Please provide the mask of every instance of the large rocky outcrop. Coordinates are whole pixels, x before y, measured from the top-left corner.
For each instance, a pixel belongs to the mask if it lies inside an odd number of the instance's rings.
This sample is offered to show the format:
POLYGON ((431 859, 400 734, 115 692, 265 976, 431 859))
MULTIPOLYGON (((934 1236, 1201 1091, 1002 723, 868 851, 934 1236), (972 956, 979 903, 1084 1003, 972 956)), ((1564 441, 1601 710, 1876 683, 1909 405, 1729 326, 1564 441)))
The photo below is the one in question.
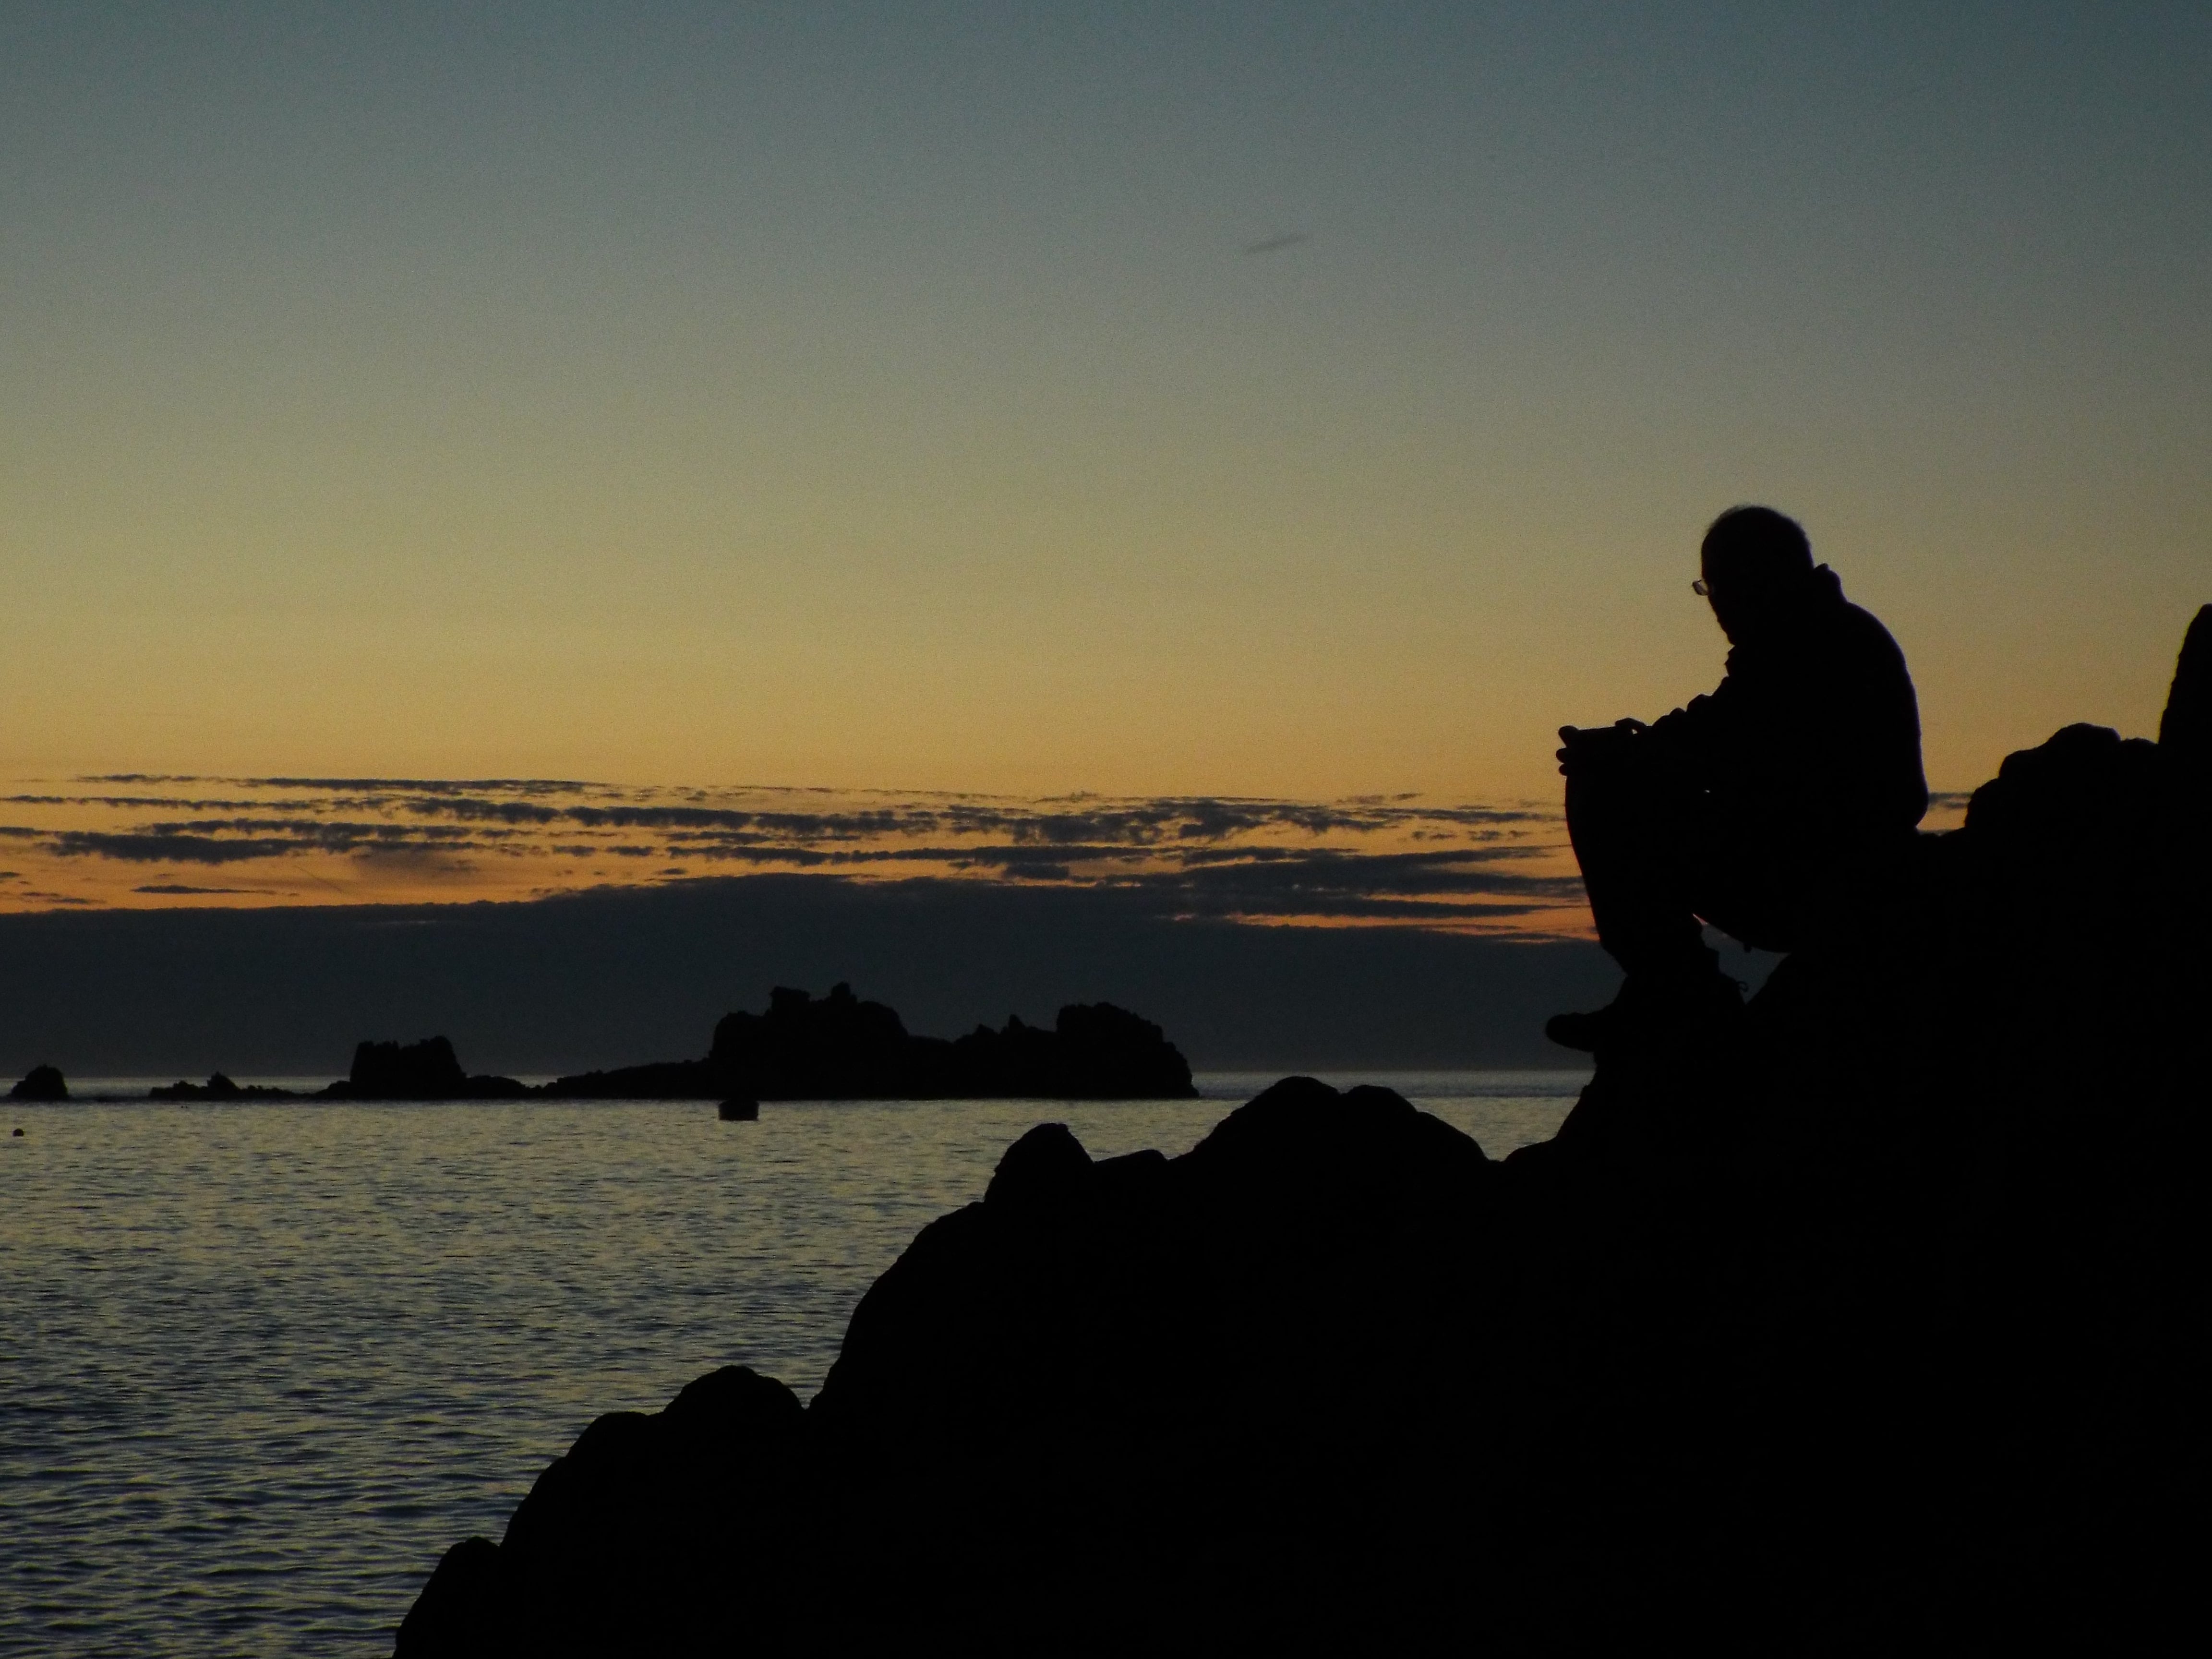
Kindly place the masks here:
POLYGON ((657 1419, 604 1419, 540 1482, 498 1545, 474 1539, 448 1553, 401 1630, 398 1653, 1178 1650, 1839 1653, 1895 1650, 2195 1650, 2207 1640, 2198 1560, 2212 1477, 2206 1170, 2212 1159, 2212 756, 2203 745, 2212 624, 2199 617, 2159 744, 2079 726, 2015 757, 1849 932, 1785 961, 1735 1025, 1629 1034, 1610 1050, 1559 1137, 1500 1162, 1389 1093, 1288 1079, 1231 1115, 1188 1155, 1092 1161, 1064 1127, 1043 1125, 1009 1148, 985 1199, 928 1226, 855 1310, 841 1358, 804 1414, 764 1379, 705 1380, 657 1419))
POLYGON ((799 1401, 781 1384, 732 1366, 695 1380, 661 1413, 604 1415, 542 1474, 511 1518, 501 1545, 474 1539, 450 1551, 409 1619, 401 1645, 437 1651, 617 1655, 784 1651, 796 1612, 799 1556, 814 1543, 799 1522, 805 1420, 799 1401), (746 1579, 742 1593, 704 1597, 700 1585, 729 1583, 734 1573, 746 1579))

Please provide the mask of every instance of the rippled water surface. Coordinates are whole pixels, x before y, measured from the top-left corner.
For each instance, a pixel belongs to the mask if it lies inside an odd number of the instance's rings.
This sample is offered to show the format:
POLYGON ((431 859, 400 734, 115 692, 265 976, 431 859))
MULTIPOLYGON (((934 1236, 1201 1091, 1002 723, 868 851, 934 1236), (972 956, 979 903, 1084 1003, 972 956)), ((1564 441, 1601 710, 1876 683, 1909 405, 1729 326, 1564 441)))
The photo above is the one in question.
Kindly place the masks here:
MULTIPOLYGON (((746 1363, 811 1395, 834 1358, 853 1304, 928 1219, 979 1197, 1004 1146, 1037 1121, 1066 1121, 1097 1157, 1153 1146, 1179 1153, 1267 1078, 1210 1076, 1201 1102, 1113 1103, 1009 1102, 767 1105, 758 1123, 724 1124, 699 1103, 371 1105, 0 1106, 0 1653, 142 1655, 380 1654, 444 1546, 475 1531, 495 1535, 538 1473, 600 1412, 659 1408, 689 1379, 724 1363, 746 1363)), ((1451 1073, 1380 1078, 1475 1137, 1493 1157, 1553 1133, 1580 1082, 1571 1075, 1451 1073)))

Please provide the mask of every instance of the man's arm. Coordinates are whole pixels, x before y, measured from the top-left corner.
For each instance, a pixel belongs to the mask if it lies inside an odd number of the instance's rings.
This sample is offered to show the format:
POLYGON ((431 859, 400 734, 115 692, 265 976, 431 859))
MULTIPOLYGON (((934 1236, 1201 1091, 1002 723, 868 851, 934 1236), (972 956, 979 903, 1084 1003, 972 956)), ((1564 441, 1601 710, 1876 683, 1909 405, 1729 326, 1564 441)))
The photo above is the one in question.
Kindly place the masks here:
MULTIPOLYGON (((1702 694, 1650 725, 1626 717, 1607 727, 1561 727, 1559 733, 1563 745, 1557 752, 1562 775, 1571 776, 1604 761, 1638 738, 1649 741, 1650 754, 1694 777, 1706 777, 1726 753, 1735 726, 1740 694, 1734 687, 1732 672, 1712 694, 1702 694)), ((1731 653, 1729 664, 1733 672, 1736 653, 1731 653)))
POLYGON ((1687 704, 1662 716, 1649 728, 1657 754, 1665 761, 1693 777, 1706 778, 1725 761, 1741 723, 1738 716, 1741 694, 1737 675, 1738 653, 1731 651, 1723 680, 1715 691, 1693 696, 1687 704))
POLYGON ((1650 729, 1641 721, 1625 717, 1608 727, 1580 728, 1566 725, 1558 729, 1563 746, 1555 752, 1562 776, 1583 775, 1601 768, 1623 751, 1626 744, 1650 729))

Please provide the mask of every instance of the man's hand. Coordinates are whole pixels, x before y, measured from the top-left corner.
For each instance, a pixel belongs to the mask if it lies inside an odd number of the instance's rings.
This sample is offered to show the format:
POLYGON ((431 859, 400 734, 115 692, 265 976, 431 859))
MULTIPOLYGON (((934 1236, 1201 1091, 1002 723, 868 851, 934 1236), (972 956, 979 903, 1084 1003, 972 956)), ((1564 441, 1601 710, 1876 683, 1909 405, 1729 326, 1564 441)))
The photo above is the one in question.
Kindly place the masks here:
POLYGON ((1563 746, 1556 752, 1561 775, 1571 777, 1602 766, 1620 755, 1629 743, 1649 729, 1643 722, 1626 717, 1608 727, 1579 728, 1570 726, 1558 729, 1563 746))

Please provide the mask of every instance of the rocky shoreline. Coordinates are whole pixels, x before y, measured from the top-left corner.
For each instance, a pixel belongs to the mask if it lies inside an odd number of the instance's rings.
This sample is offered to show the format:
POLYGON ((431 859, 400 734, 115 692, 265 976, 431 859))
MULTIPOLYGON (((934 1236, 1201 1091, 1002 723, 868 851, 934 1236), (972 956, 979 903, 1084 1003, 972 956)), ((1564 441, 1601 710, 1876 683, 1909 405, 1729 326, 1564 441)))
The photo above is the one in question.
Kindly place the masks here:
POLYGON ((1954 834, 1925 837, 1890 892, 1824 945, 1789 957, 1728 1029, 1633 1033, 1611 1048, 1559 1136, 1502 1161, 1389 1092, 1286 1079, 1231 1115, 1188 1155, 1092 1160, 1062 1127, 1042 1125, 1009 1148, 984 1199, 928 1226, 855 1310, 840 1359, 805 1408, 781 1383, 732 1368, 694 1382, 663 1413, 603 1417, 544 1473, 498 1542, 472 1538, 448 1551, 398 1632, 400 1659, 504 1653, 1180 1650, 1613 1652, 1681 1645, 1717 1651, 2196 1648, 2208 1618, 2194 1589, 2212 1454, 2206 1168, 2212 1077, 2205 1039, 2212 931, 2212 606, 2192 626, 2158 744, 2078 726, 2008 760, 1954 834))

